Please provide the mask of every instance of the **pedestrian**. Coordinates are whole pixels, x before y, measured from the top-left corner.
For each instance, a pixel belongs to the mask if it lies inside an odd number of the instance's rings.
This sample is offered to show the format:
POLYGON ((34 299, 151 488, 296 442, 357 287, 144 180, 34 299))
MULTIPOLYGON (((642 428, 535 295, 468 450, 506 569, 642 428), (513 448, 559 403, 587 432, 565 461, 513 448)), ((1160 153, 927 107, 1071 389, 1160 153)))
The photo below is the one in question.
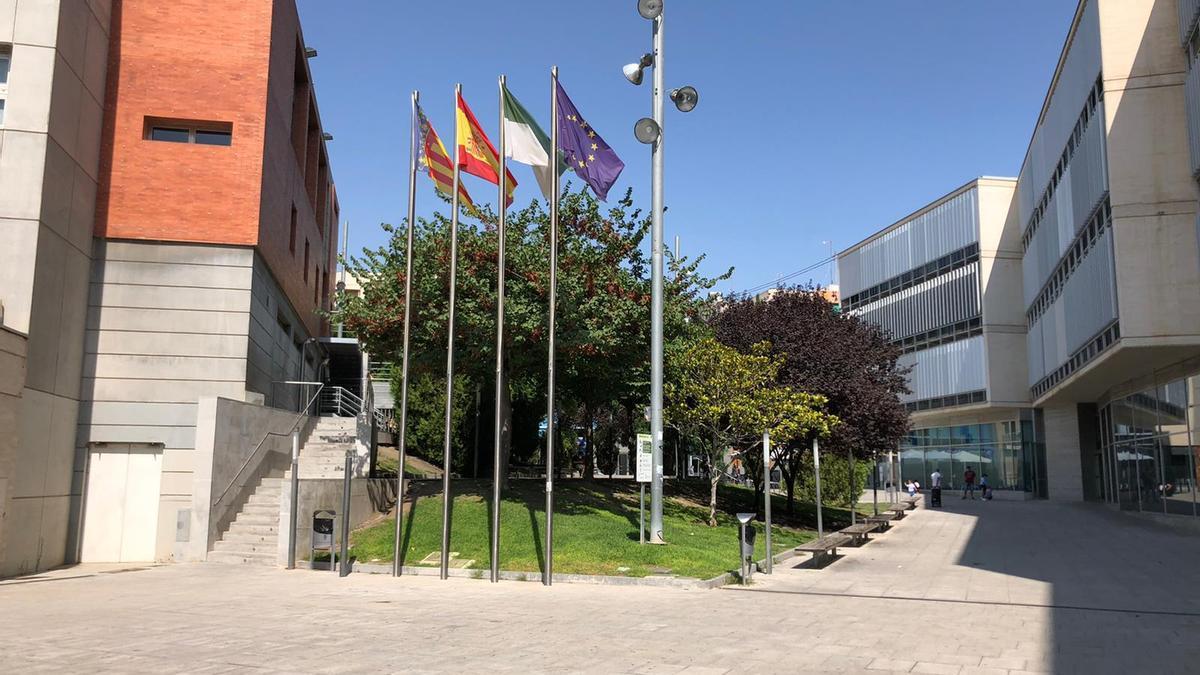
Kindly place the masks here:
POLYGON ((971 500, 975 500, 975 491, 976 487, 975 482, 976 478, 976 474, 972 468, 969 465, 964 473, 964 482, 965 486, 963 492, 962 499, 966 499, 969 495, 971 500))
POLYGON ((987 474, 983 473, 980 478, 979 482, 981 494, 981 499, 986 500, 991 500, 992 497, 987 474))
POLYGON ((942 474, 936 468, 931 475, 930 494, 930 505, 936 507, 942 506, 941 498, 942 484, 942 474))
POLYGON ((913 480, 909 479, 906 483, 906 489, 910 497, 916 496, 916 484, 913 480))

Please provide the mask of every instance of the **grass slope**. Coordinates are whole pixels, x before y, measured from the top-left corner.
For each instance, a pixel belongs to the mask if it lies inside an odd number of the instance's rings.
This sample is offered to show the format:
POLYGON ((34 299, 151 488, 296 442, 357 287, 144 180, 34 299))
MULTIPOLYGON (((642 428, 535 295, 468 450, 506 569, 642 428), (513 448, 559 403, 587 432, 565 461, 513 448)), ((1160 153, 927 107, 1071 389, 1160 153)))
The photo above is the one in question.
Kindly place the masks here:
MULTIPOLYGON (((719 527, 707 527, 707 509, 687 494, 667 499, 664 505, 664 533, 668 546, 639 545, 638 540, 638 491, 636 485, 609 481, 558 481, 555 494, 555 571, 564 573, 645 576, 663 568, 678 576, 709 578, 738 568, 737 522, 730 514, 719 513, 719 527)), ((544 495, 542 482, 513 480, 501 503, 500 569, 531 572, 531 578, 541 573, 544 529, 544 495)), ((473 559, 473 569, 489 568, 490 482, 455 481, 450 550, 459 552, 459 559, 473 559)), ((413 565, 440 548, 442 495, 424 493, 406 512, 402 554, 404 564, 413 565)), ((394 523, 390 518, 351 533, 352 553, 360 562, 391 561, 394 542, 394 523)), ((814 537, 813 533, 794 526, 773 526, 773 546, 776 554, 814 537)), ((753 499, 753 492, 732 488, 721 495, 730 508, 753 499)), ((761 523, 755 523, 760 533, 756 545, 756 558, 765 555, 761 523)), ((776 501, 772 507, 782 513, 782 503, 776 501)), ((425 483, 415 493, 434 487, 425 483)))

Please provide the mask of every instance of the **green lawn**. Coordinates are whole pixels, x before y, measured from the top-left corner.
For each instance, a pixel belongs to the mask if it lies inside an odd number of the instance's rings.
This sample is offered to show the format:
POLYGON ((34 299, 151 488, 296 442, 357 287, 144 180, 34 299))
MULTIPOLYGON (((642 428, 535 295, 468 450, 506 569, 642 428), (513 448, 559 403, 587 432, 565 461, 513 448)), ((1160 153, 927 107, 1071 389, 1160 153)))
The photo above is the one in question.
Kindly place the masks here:
MULTIPOLYGON (((635 484, 599 480, 591 483, 566 479, 556 484, 555 531, 555 571, 564 573, 645 576, 663 568, 678 576, 709 578, 738 568, 737 521, 727 513, 718 513, 719 527, 711 528, 706 524, 707 510, 692 500, 689 492, 664 504, 664 535, 669 543, 666 547, 638 544, 638 492, 635 484)), ((531 572, 531 578, 541 573, 544 527, 544 494, 542 481, 513 480, 501 504, 500 569, 531 572)), ((472 569, 486 569, 490 566, 489 550, 490 482, 455 481, 450 550, 459 553, 459 559, 473 559, 472 569)), ((421 496, 405 516, 403 564, 413 565, 440 548, 441 496, 437 493, 421 496)), ((394 525, 390 518, 352 533, 352 556, 363 562, 391 562, 394 542, 394 525)), ((804 529, 773 526, 773 544, 776 554, 814 537, 813 533, 804 529)), ((721 494, 731 512, 753 493, 732 487, 721 494)), ((756 558, 765 555, 761 523, 755 524, 759 530, 756 558)))

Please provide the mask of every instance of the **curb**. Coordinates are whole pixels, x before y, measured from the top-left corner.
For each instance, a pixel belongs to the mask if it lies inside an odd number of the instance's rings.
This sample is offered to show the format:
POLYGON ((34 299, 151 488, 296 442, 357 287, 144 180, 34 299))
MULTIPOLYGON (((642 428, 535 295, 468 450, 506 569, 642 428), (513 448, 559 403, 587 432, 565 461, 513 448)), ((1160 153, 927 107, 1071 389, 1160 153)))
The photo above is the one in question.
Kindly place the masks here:
MULTIPOLYGON (((733 573, 725 573, 707 580, 684 577, 651 576, 640 577, 554 573, 553 582, 598 585, 625 586, 641 586, 698 590, 712 589, 734 582, 738 576, 733 573)), ((351 562, 351 572, 391 575, 393 567, 389 564, 351 562)), ((500 570, 500 579, 509 581, 540 582, 541 572, 521 572, 500 570)), ((489 570, 451 568, 447 571, 449 577, 485 580, 489 570)), ((440 567, 406 566, 401 567, 401 576, 431 576, 440 575, 440 567)), ((297 567, 302 568, 306 565, 309 570, 330 571, 329 562, 297 561, 297 567)), ((776 556, 777 560, 784 556, 794 555, 794 551, 776 556)))

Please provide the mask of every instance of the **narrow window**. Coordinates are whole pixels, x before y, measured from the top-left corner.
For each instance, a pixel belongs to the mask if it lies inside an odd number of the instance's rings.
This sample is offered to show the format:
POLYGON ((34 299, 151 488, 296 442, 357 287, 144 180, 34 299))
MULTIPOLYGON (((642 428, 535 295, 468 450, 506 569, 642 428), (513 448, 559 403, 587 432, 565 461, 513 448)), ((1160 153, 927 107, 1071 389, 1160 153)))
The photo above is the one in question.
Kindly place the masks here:
POLYGON ((11 62, 11 47, 4 45, 0 45, 0 126, 3 126, 4 122, 5 107, 8 88, 8 78, 11 62))
POLYGON ((307 283, 309 278, 308 267, 309 266, 310 250, 309 242, 306 238, 304 246, 304 256, 303 275, 305 283, 307 283))
POLYGON ((232 124, 227 122, 192 120, 176 120, 147 117, 145 120, 144 139, 154 141, 216 146, 232 146, 232 124))
POLYGON ((319 295, 320 285, 319 281, 321 276, 319 266, 314 266, 314 297, 313 301, 316 306, 319 302, 319 295))
POLYGON ((297 221, 298 213, 294 205, 291 207, 289 238, 289 250, 294 256, 296 249, 297 221))

